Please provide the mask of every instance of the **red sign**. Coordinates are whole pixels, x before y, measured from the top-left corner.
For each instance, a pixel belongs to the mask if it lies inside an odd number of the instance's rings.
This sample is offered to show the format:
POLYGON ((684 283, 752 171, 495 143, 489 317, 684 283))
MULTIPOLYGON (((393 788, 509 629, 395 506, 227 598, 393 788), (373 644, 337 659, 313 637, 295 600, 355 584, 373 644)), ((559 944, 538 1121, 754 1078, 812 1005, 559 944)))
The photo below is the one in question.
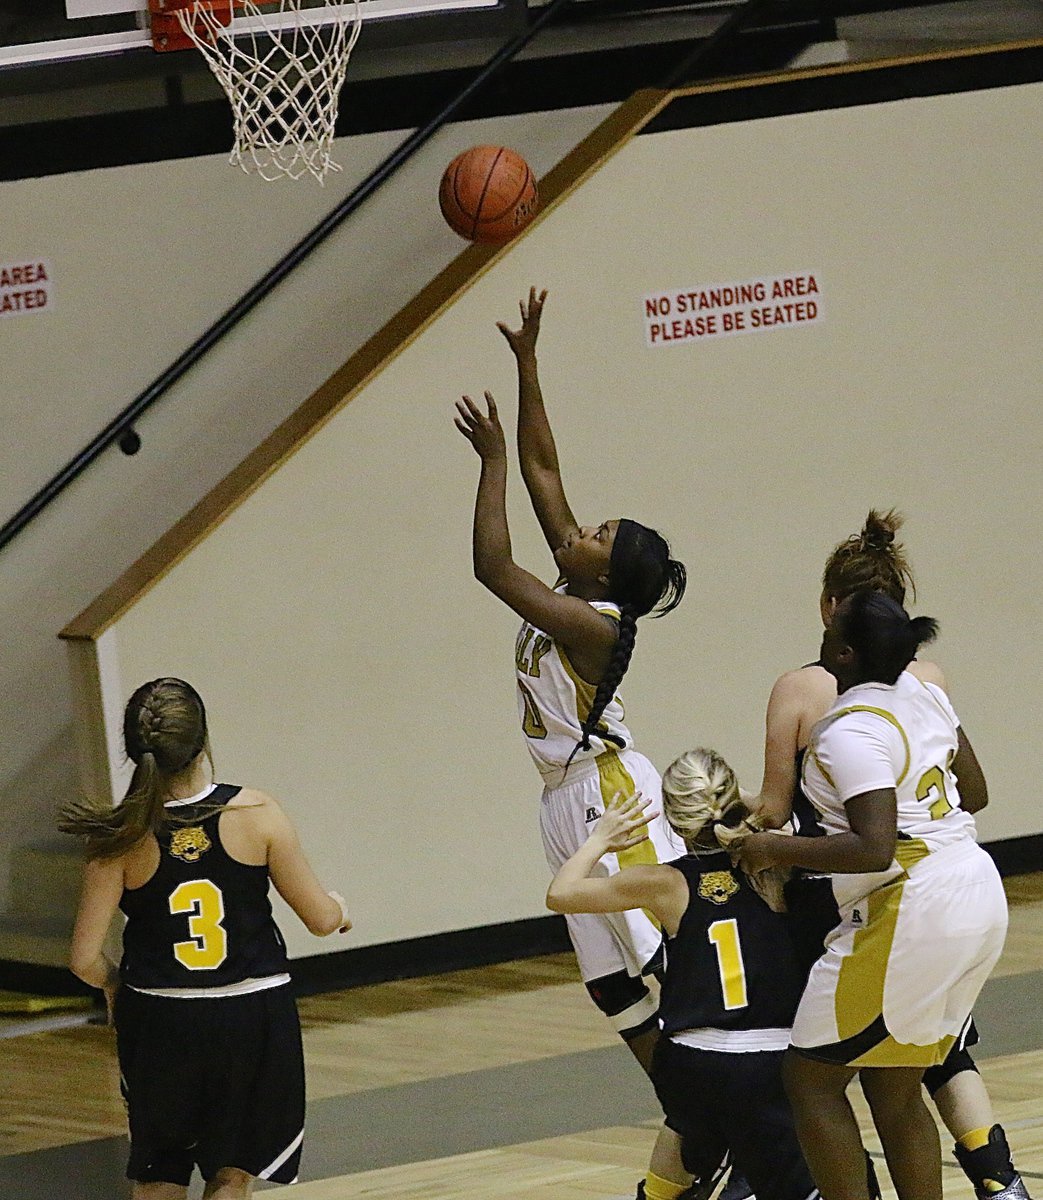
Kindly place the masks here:
POLYGON ((39 259, 27 262, 0 265, 0 317, 20 315, 33 315, 46 310, 53 305, 53 289, 49 264, 39 259))
POLYGON ((767 276, 739 283, 709 285, 705 284, 645 296, 643 300, 646 342, 650 349, 736 334, 761 332, 788 326, 805 326, 821 322, 823 311, 821 288, 816 272, 807 271, 788 275, 767 276))

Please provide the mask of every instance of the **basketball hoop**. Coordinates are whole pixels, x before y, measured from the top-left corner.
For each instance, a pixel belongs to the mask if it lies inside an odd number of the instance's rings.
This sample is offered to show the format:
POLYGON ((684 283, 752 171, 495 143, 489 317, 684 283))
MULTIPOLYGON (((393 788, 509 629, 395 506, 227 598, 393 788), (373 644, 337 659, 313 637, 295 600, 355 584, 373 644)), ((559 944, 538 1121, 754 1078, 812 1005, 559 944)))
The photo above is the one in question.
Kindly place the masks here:
POLYGON ((298 179, 309 173, 322 183, 327 173, 342 169, 331 158, 339 98, 351 53, 361 30, 360 0, 345 3, 329 0, 306 6, 308 0, 278 0, 262 9, 252 0, 231 0, 240 16, 232 20, 229 0, 150 0, 150 8, 162 10, 166 21, 175 16, 183 36, 200 51, 230 101, 233 110, 235 143, 229 159, 244 171, 271 181, 283 177, 298 179))

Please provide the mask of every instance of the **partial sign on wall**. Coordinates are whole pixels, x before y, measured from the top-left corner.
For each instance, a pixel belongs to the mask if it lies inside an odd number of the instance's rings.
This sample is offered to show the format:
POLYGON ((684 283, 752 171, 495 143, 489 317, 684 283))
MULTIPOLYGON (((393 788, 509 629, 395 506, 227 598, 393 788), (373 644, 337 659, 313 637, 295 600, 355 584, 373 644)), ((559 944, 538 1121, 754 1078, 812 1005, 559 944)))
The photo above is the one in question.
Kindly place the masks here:
POLYGON ((51 266, 46 260, 33 259, 14 263, 0 264, 0 317, 23 315, 36 315, 53 307, 53 291, 51 266))
POLYGON ((808 270, 789 274, 764 276, 738 283, 699 284, 645 296, 643 302, 646 342, 650 349, 738 334, 767 332, 787 327, 804 326, 821 322, 823 315, 821 273, 808 270))

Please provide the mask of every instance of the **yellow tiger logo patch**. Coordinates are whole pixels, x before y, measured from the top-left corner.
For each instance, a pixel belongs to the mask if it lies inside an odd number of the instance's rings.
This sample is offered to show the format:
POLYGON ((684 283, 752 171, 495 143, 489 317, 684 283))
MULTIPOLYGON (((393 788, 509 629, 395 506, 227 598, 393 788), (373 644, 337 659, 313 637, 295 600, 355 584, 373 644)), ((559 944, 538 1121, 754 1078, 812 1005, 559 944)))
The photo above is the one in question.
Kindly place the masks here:
POLYGON ((186 862, 195 862, 212 847, 211 841, 201 826, 193 826, 180 829, 174 832, 171 839, 170 848, 171 855, 186 862))
POLYGON ((724 870, 705 873, 699 876, 698 897, 719 905, 724 905, 739 889, 739 884, 730 871, 724 870))

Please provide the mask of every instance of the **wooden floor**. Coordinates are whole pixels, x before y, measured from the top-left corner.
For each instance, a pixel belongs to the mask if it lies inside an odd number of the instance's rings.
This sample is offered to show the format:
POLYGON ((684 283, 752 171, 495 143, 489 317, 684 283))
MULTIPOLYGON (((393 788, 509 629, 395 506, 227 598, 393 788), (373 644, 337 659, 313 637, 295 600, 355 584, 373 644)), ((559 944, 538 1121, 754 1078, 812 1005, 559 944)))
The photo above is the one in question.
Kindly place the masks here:
MULTIPOLYGON (((617 1047, 615 1036, 587 999, 570 956, 561 955, 311 997, 301 1001, 311 1102, 439 1080, 460 1083, 456 1103, 469 1104, 468 1073, 555 1060, 579 1051, 617 1047)), ((297 1184, 281 1191, 290 1200, 387 1200, 417 1196, 430 1200, 528 1197, 532 1200, 596 1200, 631 1195, 647 1163, 657 1124, 647 1113, 628 1124, 571 1131, 530 1141, 515 1141, 521 1131, 505 1127, 491 1148, 297 1184)), ((110 1030, 92 1025, 0 1039, 0 1156, 11 1156, 120 1136, 125 1132, 110 1030)), ((1043 1196, 1043 1008, 1036 1008, 1040 1023, 1033 1049, 999 1058, 982 1056, 978 1062, 1031 1191, 1043 1196)), ((1043 969, 1043 878, 1043 874, 1008 880, 1012 930, 996 976, 1026 975, 1043 969)), ((972 1197, 963 1174, 949 1164, 944 1171, 946 1198, 972 1197)), ((868 1149, 879 1152, 879 1142, 861 1111, 868 1149)), ((73 1179, 54 1192, 79 1198, 73 1179)), ((495 1131, 499 1114, 491 1108, 482 1115, 495 1131)), ((560 1087, 568 1089, 568 1075, 563 1070, 560 1087)), ((943 1131, 946 1160, 950 1141, 943 1131)))

